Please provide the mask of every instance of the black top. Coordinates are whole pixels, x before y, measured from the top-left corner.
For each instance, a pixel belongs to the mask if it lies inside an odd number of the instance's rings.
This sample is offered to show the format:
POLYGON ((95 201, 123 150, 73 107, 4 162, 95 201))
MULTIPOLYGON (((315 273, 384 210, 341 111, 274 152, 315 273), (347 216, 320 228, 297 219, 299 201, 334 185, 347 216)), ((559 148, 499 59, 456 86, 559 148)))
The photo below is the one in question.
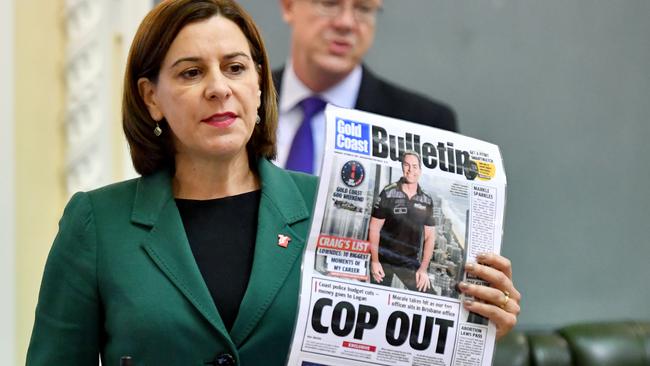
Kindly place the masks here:
POLYGON ((261 190, 255 191, 219 199, 201 200, 175 199, 179 210, 190 246, 197 264, 226 328, 231 330, 247 287, 252 267, 256 234, 258 209, 261 195, 261 190))
POLYGON ((418 253, 420 248, 424 226, 434 226, 433 209, 433 200, 428 194, 424 193, 418 185, 416 194, 409 199, 407 194, 402 190, 403 178, 398 182, 390 184, 383 189, 373 206, 371 217, 385 220, 380 233, 379 258, 381 262, 415 269, 419 267, 418 253))

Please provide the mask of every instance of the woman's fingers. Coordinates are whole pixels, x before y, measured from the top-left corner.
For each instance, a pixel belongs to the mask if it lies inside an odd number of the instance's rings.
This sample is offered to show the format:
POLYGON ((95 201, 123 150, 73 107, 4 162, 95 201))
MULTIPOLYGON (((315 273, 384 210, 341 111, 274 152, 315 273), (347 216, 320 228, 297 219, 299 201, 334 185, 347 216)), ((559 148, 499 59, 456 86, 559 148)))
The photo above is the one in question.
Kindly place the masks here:
POLYGON ((494 268, 500 271, 505 274, 508 278, 512 279, 512 266, 511 262, 508 258, 492 253, 481 253, 477 255, 476 259, 478 263, 494 268))
POLYGON ((495 255, 490 255, 491 260, 482 262, 484 264, 474 263, 470 263, 466 264, 466 272, 467 272, 489 283, 490 287, 500 290, 505 293, 508 292, 510 300, 514 300, 518 303, 521 299, 521 295, 517 289, 515 288, 511 278, 511 272, 510 261, 503 257, 495 255), (497 263, 495 267, 486 264, 488 263, 497 263))
POLYGON ((476 301, 466 300, 464 303, 465 308, 470 311, 478 314, 491 320, 496 325, 497 331, 496 337, 497 339, 508 333, 516 324, 517 320, 517 315, 495 306, 491 304, 483 303, 476 301))
POLYGON ((521 295, 514 285, 512 279, 512 265, 508 259, 496 254, 486 253, 477 255, 477 263, 467 263, 465 267, 467 273, 486 282, 488 286, 463 282, 459 283, 459 289, 466 295, 474 298, 474 300, 467 299, 463 305, 469 310, 489 319, 497 326, 497 339, 508 333, 517 324, 517 317, 521 310, 520 305, 521 295))
POLYGON ((514 299, 510 294, 494 288, 462 282, 458 285, 462 292, 480 301, 493 306, 509 313, 516 315, 518 315, 520 311, 518 300, 514 299))

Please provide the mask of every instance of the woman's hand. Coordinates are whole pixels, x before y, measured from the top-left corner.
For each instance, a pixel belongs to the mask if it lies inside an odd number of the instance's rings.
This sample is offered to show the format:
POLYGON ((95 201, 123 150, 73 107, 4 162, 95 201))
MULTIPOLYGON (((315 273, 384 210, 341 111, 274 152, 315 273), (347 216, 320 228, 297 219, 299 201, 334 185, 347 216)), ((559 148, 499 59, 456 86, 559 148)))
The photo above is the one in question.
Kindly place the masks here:
POLYGON ((467 263, 465 267, 466 272, 484 280, 489 283, 490 287, 463 282, 459 283, 459 289, 465 294, 473 297, 479 301, 466 300, 464 304, 466 309, 489 319, 496 324, 497 332, 496 339, 500 338, 509 332, 517 323, 517 317, 520 312, 520 305, 521 295, 514 285, 512 279, 512 269, 510 260, 502 256, 490 252, 477 255, 477 263, 467 263))

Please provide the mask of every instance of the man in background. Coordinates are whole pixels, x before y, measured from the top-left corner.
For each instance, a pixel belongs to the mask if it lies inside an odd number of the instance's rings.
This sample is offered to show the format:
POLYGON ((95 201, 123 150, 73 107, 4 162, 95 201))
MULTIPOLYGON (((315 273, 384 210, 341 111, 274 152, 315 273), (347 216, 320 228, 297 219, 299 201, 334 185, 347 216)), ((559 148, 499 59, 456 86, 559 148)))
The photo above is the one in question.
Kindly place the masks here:
POLYGON ((454 112, 447 106, 397 86, 373 74, 362 62, 374 39, 377 17, 382 8, 383 0, 279 0, 284 21, 292 27, 290 56, 287 65, 273 74, 279 97, 278 156, 277 163, 289 169, 318 174, 324 149, 325 130, 323 108, 328 103, 347 108, 353 108, 453 131, 457 130, 454 112))

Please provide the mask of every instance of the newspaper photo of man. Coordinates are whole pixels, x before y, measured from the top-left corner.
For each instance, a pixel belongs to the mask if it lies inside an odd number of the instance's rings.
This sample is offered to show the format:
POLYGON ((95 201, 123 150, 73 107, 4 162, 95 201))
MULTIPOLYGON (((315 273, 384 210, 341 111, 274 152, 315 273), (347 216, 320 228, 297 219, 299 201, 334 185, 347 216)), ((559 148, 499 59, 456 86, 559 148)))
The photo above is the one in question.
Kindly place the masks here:
POLYGON ((397 181, 386 186, 375 200, 371 214, 368 233, 368 239, 370 243, 371 261, 371 283, 387 286, 393 286, 393 279, 396 276, 408 290, 432 293, 432 287, 427 271, 433 255, 435 239, 435 223, 433 215, 433 200, 430 195, 424 192, 418 183, 421 173, 421 160, 419 154, 413 151, 405 151, 402 156, 402 177, 397 181))

